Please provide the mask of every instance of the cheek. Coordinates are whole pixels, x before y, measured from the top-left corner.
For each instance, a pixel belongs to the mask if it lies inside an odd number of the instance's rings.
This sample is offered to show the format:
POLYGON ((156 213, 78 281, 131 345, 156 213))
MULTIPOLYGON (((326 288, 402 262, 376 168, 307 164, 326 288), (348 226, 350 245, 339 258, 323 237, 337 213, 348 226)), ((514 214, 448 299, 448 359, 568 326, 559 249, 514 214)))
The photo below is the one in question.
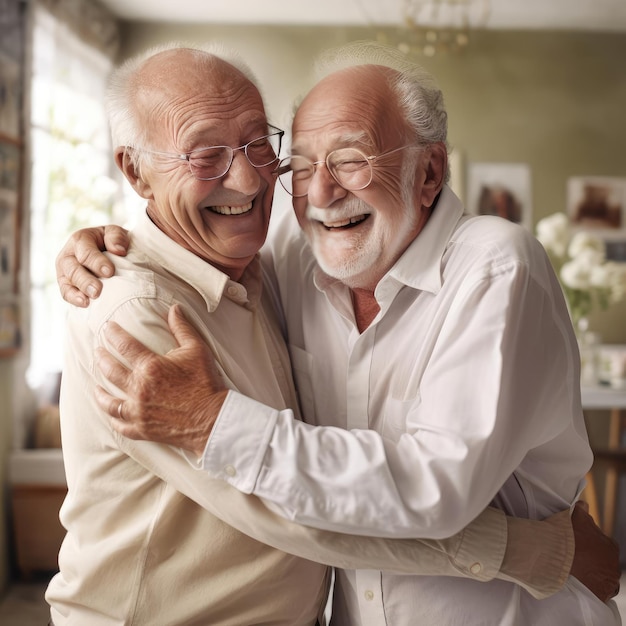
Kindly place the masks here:
POLYGON ((360 192, 363 199, 373 206, 382 209, 392 206, 396 208, 403 204, 404 195, 403 192, 403 180, 401 168, 389 168, 385 170, 377 172, 376 177, 370 186, 360 192))
POLYGON ((307 225, 306 212, 308 205, 308 201, 306 197, 302 198, 293 198, 293 206, 296 217, 301 228, 305 229, 306 225, 307 225))

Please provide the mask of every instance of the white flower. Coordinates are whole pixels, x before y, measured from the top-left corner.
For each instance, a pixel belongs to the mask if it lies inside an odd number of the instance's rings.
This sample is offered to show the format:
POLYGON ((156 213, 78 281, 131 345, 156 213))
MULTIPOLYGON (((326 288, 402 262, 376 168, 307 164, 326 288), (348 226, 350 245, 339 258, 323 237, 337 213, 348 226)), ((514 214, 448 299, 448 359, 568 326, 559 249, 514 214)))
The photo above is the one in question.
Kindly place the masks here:
POLYGON ((611 270, 609 263, 595 266, 592 269, 590 277, 590 282, 593 287, 604 289, 610 289, 612 281, 611 270))
POLYGON ((606 255, 605 243, 600 239, 586 232, 582 231, 574 234, 567 249, 568 254, 572 259, 586 257, 591 265, 600 265, 605 261, 606 255))
POLYGON ((593 266, 585 262, 581 262, 577 259, 574 259, 563 264, 560 271, 560 278, 563 284, 572 289, 587 290, 592 286, 591 277, 593 266))
POLYGON ((561 213, 556 213, 539 221, 536 227, 537 238, 548 252, 560 257, 565 255, 570 235, 569 228, 569 221, 565 214, 561 213))
POLYGON ((626 299, 626 264, 606 261, 606 245, 601 239, 586 231, 580 231, 572 234, 568 217, 563 213, 556 213, 539 221, 537 225, 537 238, 542 243, 548 254, 561 283, 573 321, 576 325, 596 308, 605 309, 610 305, 626 299))
POLYGON ((611 302, 615 303, 620 301, 626 299, 626 264, 609 261, 605 263, 603 267, 606 273, 606 286, 610 291, 610 298, 611 302))

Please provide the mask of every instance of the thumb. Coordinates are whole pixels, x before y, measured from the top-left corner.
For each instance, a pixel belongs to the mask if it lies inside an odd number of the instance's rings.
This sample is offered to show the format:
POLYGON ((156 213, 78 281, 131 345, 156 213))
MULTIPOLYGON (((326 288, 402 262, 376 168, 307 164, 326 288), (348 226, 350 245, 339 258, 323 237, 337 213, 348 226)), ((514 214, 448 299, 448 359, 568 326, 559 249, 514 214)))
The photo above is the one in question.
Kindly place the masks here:
POLYGON ((168 324, 179 346, 183 346, 191 342, 201 342, 202 340, 195 328, 189 323, 183 312, 182 308, 179 304, 175 304, 170 307, 168 314, 168 324))

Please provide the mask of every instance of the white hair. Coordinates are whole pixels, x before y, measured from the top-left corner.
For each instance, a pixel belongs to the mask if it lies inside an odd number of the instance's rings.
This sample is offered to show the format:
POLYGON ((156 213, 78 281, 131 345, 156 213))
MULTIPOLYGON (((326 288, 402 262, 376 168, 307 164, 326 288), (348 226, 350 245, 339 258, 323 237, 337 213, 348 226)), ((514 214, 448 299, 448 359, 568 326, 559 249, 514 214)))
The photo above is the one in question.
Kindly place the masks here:
MULTIPOLYGON (((389 85, 396 97, 399 106, 405 117, 407 123, 415 134, 416 141, 420 146, 440 142, 449 149, 447 138, 447 113, 445 108, 443 95, 434 78, 427 70, 409 59, 406 55, 396 48, 376 42, 357 41, 327 51, 321 54, 315 65, 315 76, 318 81, 334 72, 360 65, 379 65, 395 70, 395 77, 389 79, 389 85)), ((445 179, 449 178, 448 171, 445 179)))

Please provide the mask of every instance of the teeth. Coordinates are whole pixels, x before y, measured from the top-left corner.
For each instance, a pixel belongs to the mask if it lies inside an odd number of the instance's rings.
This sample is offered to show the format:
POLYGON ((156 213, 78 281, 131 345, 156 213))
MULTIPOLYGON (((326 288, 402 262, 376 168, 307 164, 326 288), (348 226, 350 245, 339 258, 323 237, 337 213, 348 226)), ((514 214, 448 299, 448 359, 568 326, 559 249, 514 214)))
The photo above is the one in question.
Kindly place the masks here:
POLYGON ((344 227, 350 224, 355 224, 360 222, 366 219, 366 215, 360 215, 333 222, 323 222, 323 225, 327 228, 339 228, 344 227))
POLYGON ((217 213, 224 215, 237 215, 245 213, 252 209, 252 202, 247 203, 247 204, 239 206, 216 206, 210 207, 211 210, 217 213))

